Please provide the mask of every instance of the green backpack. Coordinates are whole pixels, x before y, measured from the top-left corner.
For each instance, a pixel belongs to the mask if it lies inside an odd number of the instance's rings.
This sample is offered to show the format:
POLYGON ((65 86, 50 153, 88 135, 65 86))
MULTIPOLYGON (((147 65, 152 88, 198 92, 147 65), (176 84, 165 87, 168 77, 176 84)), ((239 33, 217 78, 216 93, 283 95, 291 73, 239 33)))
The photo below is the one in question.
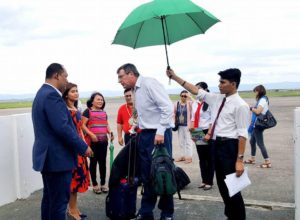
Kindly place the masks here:
POLYGON ((155 148, 152 154, 151 174, 151 180, 154 191, 157 195, 172 195, 176 193, 177 191, 177 186, 175 176, 175 166, 173 162, 173 160, 170 156, 165 146, 163 145, 158 145, 160 146, 155 146, 155 148))

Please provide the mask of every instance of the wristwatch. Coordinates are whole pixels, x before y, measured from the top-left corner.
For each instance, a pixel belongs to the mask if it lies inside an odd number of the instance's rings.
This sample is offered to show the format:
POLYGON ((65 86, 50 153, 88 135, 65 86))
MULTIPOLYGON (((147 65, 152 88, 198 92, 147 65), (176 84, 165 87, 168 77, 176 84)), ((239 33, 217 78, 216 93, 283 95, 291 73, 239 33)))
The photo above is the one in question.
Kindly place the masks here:
POLYGON ((239 160, 243 160, 244 156, 243 154, 239 154, 237 158, 239 160))

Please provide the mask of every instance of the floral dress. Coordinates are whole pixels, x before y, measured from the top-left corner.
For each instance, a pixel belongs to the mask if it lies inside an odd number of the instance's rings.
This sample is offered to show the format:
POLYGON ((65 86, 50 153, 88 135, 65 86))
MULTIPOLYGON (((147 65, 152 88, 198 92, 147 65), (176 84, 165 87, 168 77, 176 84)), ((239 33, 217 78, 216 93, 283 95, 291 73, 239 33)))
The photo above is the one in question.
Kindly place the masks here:
MULTIPOLYGON (((90 183, 90 181, 88 169, 88 165, 87 158, 84 156, 78 155, 77 158, 78 162, 77 167, 72 172, 71 192, 86 192, 90 183)), ((80 111, 70 110, 71 116, 78 133, 78 134, 84 141, 84 138, 82 130, 82 123, 80 111)))

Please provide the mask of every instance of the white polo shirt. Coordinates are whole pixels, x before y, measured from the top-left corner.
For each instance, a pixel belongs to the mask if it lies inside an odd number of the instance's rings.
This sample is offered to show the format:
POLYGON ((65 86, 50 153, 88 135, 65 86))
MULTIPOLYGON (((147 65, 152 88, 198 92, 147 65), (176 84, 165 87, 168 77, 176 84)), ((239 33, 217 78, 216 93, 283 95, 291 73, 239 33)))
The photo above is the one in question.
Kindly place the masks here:
MULTIPOLYGON (((250 122, 249 105, 240 97, 238 93, 236 93, 227 97, 226 96, 226 101, 217 121, 212 139, 216 139, 216 136, 231 138, 238 139, 239 135, 243 137, 248 138, 248 129, 250 122)), ((213 124, 217 115, 220 106, 222 102, 225 95, 221 94, 208 93, 202 89, 199 89, 197 97, 198 98, 202 99, 209 104, 212 113, 211 118, 212 124, 213 124)))

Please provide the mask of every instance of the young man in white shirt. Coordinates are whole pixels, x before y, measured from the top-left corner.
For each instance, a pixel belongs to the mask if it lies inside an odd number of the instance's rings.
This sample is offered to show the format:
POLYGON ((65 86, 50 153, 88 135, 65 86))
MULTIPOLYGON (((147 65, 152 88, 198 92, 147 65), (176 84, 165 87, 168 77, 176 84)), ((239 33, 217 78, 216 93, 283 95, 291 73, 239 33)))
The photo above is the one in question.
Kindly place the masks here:
MULTIPOLYGON (((137 148, 140 161, 140 170, 141 180, 144 187, 144 191, 141 203, 141 207, 138 213, 137 220, 154 220, 153 211, 157 200, 157 196, 153 190, 150 179, 150 173, 152 157, 152 153, 155 144, 164 144, 171 156, 172 156, 172 131, 171 131, 173 115, 173 105, 164 87, 155 79, 141 76, 133 64, 123 64, 117 71, 119 83, 126 89, 130 88, 134 89, 134 102, 138 117, 138 126, 141 130, 139 137, 137 148)), ((173 197, 171 194, 166 196, 161 196, 158 204, 158 208, 161 209, 161 220, 173 220, 174 206, 173 197)))
POLYGON ((208 103, 211 108, 212 114, 212 127, 210 135, 215 147, 215 162, 216 176, 219 190, 225 205, 225 215, 232 220, 242 220, 246 219, 245 207, 243 199, 240 192, 230 198, 227 187, 224 181, 226 175, 235 172, 238 177, 241 176, 244 171, 243 157, 248 136, 247 130, 249 123, 249 106, 239 95, 237 91, 240 81, 241 73, 239 69, 228 69, 217 73, 220 75, 219 86, 220 94, 209 93, 203 90, 198 88, 192 84, 187 82, 176 75, 172 69, 167 70, 167 76, 175 81, 183 87, 208 103))

